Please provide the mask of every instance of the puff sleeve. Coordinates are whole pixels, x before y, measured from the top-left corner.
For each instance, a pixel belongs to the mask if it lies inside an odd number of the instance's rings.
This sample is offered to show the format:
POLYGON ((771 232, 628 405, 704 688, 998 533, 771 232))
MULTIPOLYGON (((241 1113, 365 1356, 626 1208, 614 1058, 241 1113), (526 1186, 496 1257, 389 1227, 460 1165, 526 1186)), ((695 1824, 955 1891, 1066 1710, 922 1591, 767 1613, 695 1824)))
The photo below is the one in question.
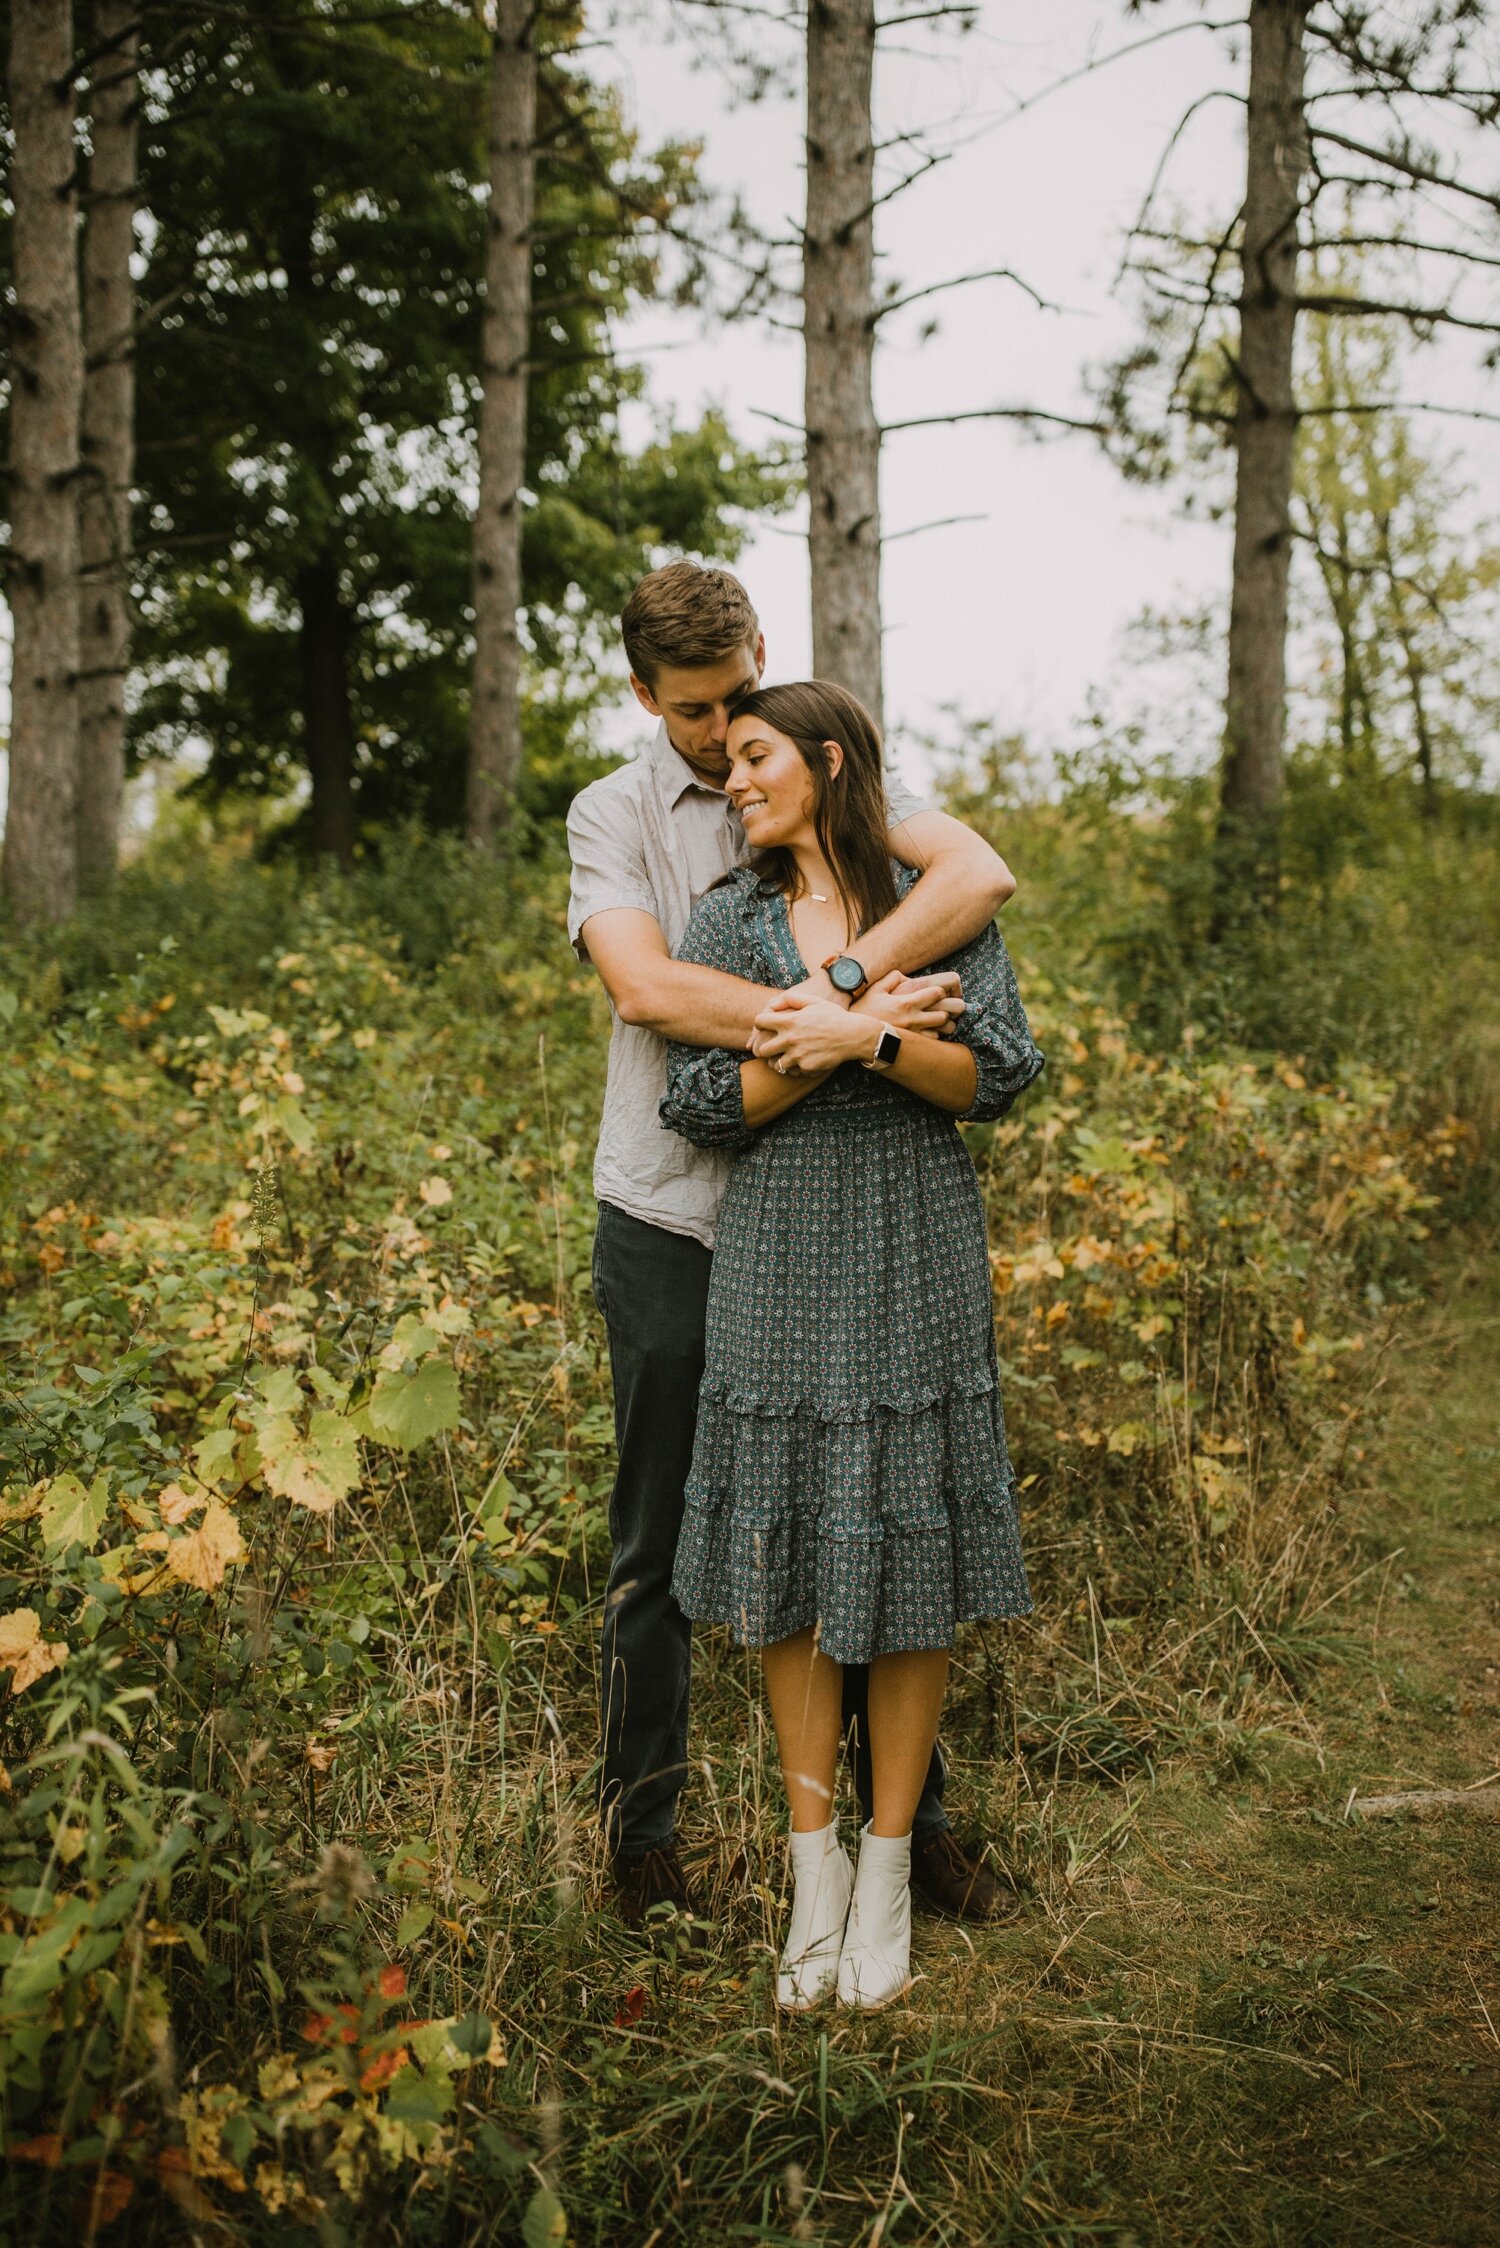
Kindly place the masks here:
MULTIPOLYGON (((734 1153, 749 1146, 756 1135, 745 1122, 740 1069, 743 1054, 724 1048, 701 1048, 669 1040, 667 1050, 667 1090, 657 1109, 661 1124, 700 1147, 734 1153)), ((744 977, 753 973, 741 935, 743 920, 743 876, 734 876, 699 899, 675 953, 679 959, 744 977)))
POLYGON ((955 1026, 957 1037, 974 1053, 977 1075, 976 1099, 962 1114, 963 1121, 991 1121, 1004 1115, 1045 1066, 1045 1057, 1032 1039, 1008 951, 997 927, 992 922, 977 938, 941 965, 958 971, 967 1010, 955 1026))

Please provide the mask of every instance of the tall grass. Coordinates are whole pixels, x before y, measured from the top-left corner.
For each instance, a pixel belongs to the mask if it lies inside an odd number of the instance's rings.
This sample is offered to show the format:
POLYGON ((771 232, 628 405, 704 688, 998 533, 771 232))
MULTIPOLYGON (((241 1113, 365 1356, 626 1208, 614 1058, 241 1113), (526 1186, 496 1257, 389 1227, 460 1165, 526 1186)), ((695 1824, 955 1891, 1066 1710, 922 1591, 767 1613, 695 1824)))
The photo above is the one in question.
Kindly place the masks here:
POLYGON ((601 1329, 588 1292, 590 1146, 602 1076, 603 1006, 564 946, 562 868, 547 850, 489 876, 411 838, 352 883, 309 882, 231 856, 184 875, 143 868, 51 954, 17 952, 0 1089, 13 1156, 1 1179, 0 1627, 21 1689, 0 1705, 4 2109, 10 2222, 37 2240, 229 2231, 281 2241, 1085 2239, 1089 2103, 1141 2098, 1144 2039, 1211 2065, 1236 2040, 1181 2011, 1147 2029, 1069 1978, 1079 1911, 1128 1833, 1143 1789, 1181 1767, 1231 1792, 1272 1759, 1320 1760, 1305 1685, 1340 1646, 1342 1592, 1363 1568, 1349 1518, 1377 1427, 1388 1350, 1420 1283, 1421 1241, 1475 1172, 1459 1027, 1477 995, 1430 988, 1477 954, 1492 842, 1460 834, 1329 884, 1341 1008, 1314 1019, 1298 946, 1276 933, 1210 970, 1163 895, 1191 806, 1131 821, 1080 789, 1075 802, 984 805, 1027 883, 1008 930, 1049 1073, 1013 1120, 970 1134, 990 1214, 999 1339, 1038 1610, 1032 1622, 965 1633, 947 1722, 960 1820, 991 1837, 1046 1944, 1042 1967, 1003 1937, 924 1944, 917 2005, 880 2021, 781 2021, 769 2004, 780 1896, 778 1787, 753 1661, 710 1634, 700 1648, 686 1836, 718 1933, 707 1956, 642 1942, 599 1913, 604 1871, 590 1805, 594 1652, 612 1438, 601 1329), (1036 2158, 1038 2116, 1079 2102, 1078 2170, 1036 2158), (1355 926, 1389 928, 1387 966, 1344 957, 1355 926), (1356 994, 1389 986, 1409 1032, 1356 994))

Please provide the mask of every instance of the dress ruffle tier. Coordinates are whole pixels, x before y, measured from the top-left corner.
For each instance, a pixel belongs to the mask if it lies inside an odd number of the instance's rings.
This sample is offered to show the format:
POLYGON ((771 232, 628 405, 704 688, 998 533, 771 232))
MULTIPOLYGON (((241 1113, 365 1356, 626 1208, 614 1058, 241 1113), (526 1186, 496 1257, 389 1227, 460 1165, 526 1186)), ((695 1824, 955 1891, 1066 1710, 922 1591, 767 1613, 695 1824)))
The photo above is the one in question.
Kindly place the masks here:
POLYGON ((1027 1614, 1032 1606, 1021 1552, 1014 1488, 993 1374, 976 1370, 937 1394, 788 1401, 706 1385, 700 1397, 697 1444, 674 1575, 675 1594, 687 1615, 726 1624, 744 1645, 772 1643, 818 1623, 822 1650, 839 1663, 863 1663, 885 1652, 950 1646, 960 1621, 1027 1614))

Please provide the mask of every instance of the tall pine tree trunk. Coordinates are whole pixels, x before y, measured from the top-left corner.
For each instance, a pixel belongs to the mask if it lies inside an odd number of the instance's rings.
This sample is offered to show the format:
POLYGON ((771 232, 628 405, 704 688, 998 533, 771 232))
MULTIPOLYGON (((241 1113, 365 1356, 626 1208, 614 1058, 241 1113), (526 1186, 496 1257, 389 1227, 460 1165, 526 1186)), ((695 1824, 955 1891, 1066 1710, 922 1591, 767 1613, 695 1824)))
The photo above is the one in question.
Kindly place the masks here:
POLYGON ((138 123, 138 0, 95 0, 95 47, 103 50, 94 66, 90 108, 92 149, 82 257, 85 372, 82 424, 81 543, 78 832, 79 876, 86 885, 106 882, 116 867, 125 755, 125 684, 130 634, 128 565, 131 548, 131 492, 134 470, 134 292, 130 264, 134 231, 138 123))
POLYGON ((15 312, 10 414, 10 508, 12 553, 6 582, 14 633, 8 804, 3 866, 4 888, 22 922, 60 921, 75 903, 77 875, 75 816, 78 742, 78 585, 77 472, 83 367, 77 266, 72 13, 71 0, 12 0, 9 88, 13 142, 11 183, 15 312))
MULTIPOLYGON (((304 748, 311 786, 311 831, 314 854, 347 868, 352 864, 355 838, 355 722, 350 689, 350 656, 354 625, 342 592, 336 433, 323 400, 315 394, 307 399, 300 458, 307 478, 303 532, 317 538, 313 556, 296 572, 295 591, 300 613, 298 644, 304 748)), ((284 222, 281 241, 288 296, 316 335, 327 317, 318 265, 318 199, 309 177, 284 182, 284 222)), ((283 81, 305 93, 309 75, 309 53, 293 36, 277 44, 283 81)))
POLYGON ((845 684, 881 718, 883 700, 880 591, 879 432, 873 405, 874 288, 872 80, 876 37, 874 0, 809 0, 807 58, 807 191, 804 248, 805 421, 809 499, 814 668, 818 676, 845 684))
POLYGON ((300 647, 305 748, 311 782, 311 820, 314 853, 347 868, 353 861, 355 833, 353 784, 355 747, 348 672, 350 621, 342 600, 339 565, 335 556, 325 555, 298 571, 297 592, 301 613, 300 647))
POLYGON ((1247 186, 1244 214, 1237 404, 1235 422, 1236 498, 1225 745, 1220 798, 1220 832, 1229 865, 1272 864, 1283 783, 1288 595, 1291 552, 1291 507, 1297 427, 1293 382, 1300 196, 1309 157, 1303 97, 1308 0, 1251 0, 1247 186))
POLYGON ((490 849, 504 820, 521 762, 521 647, 518 614, 521 604, 522 514, 520 496, 525 470, 536 118, 535 0, 497 0, 489 109, 489 199, 478 440, 479 491, 473 538, 474 653, 467 790, 467 833, 472 844, 490 849))

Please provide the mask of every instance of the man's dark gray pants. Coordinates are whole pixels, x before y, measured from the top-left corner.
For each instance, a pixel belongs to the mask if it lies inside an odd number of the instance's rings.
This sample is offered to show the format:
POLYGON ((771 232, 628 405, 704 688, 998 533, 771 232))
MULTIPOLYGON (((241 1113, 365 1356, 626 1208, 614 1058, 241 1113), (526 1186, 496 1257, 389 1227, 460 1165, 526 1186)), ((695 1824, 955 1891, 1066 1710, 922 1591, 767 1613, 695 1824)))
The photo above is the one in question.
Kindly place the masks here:
MULTIPOLYGON (((593 1258, 593 1288, 608 1334, 614 1389, 618 1466, 609 1512, 613 1551, 604 1604, 600 1676, 602 1752, 600 1802, 607 1840, 615 1851, 629 1858, 672 1841, 687 1762, 692 1628, 671 1594, 671 1578, 691 1462, 712 1253, 688 1236, 673 1234, 601 1202, 593 1258)), ((843 1676, 844 1714, 862 1820, 869 1821, 872 1805, 867 1708, 868 1670, 846 1665, 843 1676)), ((946 1828, 943 1758, 936 1746, 913 1827, 919 1836, 946 1828)))

